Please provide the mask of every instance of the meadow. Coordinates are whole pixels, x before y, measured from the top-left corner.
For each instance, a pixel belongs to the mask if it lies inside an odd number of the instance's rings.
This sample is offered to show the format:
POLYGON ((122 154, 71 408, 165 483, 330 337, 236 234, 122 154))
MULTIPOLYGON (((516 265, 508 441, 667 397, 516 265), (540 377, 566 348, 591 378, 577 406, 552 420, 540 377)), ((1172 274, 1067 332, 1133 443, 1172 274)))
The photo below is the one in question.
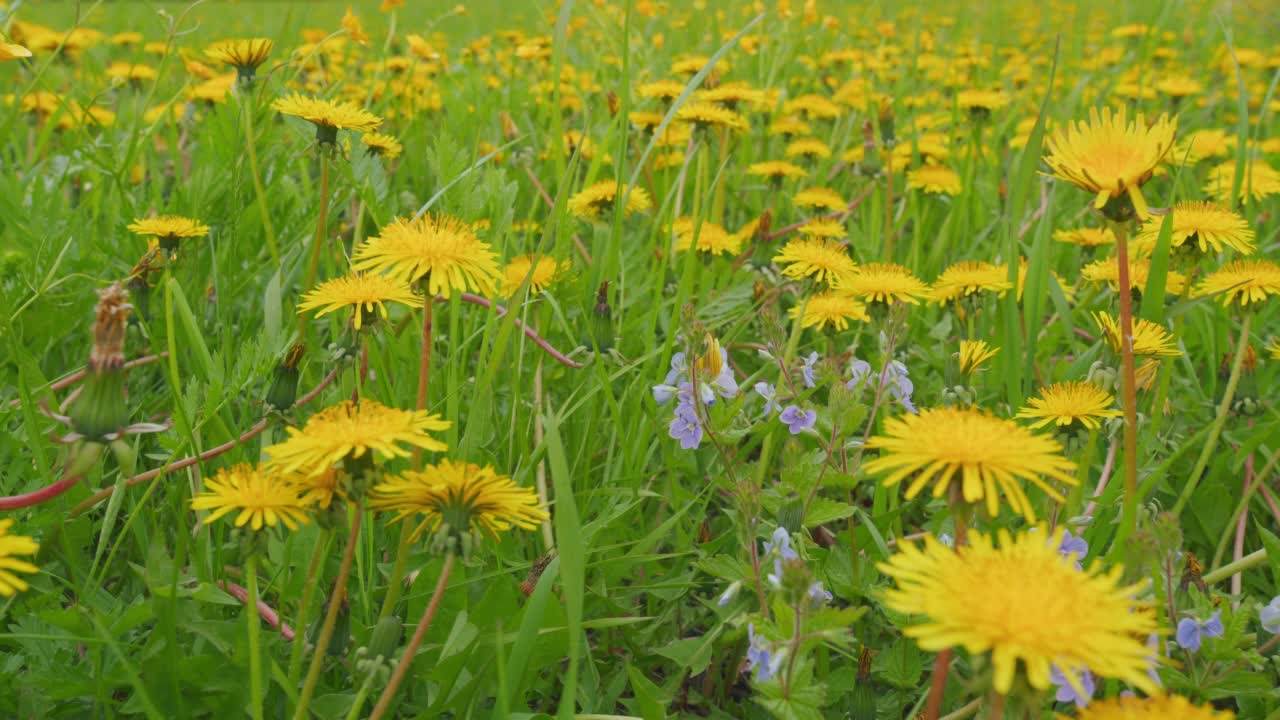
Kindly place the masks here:
POLYGON ((0 716, 18 718, 777 718, 783 720, 918 718, 1280 718, 1280 417, 1273 385, 1280 377, 1280 20, 1264 0, 1233 2, 726 0, 75 2, 0 1, 0 716))

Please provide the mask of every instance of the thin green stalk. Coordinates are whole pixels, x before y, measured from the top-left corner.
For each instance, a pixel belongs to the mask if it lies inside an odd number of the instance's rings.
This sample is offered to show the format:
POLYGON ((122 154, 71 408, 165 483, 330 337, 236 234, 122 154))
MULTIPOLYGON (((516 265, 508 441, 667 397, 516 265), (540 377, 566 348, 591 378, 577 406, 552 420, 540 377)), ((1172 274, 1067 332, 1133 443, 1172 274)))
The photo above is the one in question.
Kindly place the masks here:
POLYGON ((446 555, 442 571, 432 596, 410 641, 406 646, 398 663, 389 681, 368 720, 379 720, 387 711, 412 663, 418 649, 435 616, 452 570, 455 558, 451 551, 446 555))
MULTIPOLYGON (((264 187, 262 183, 256 155, 256 143, 253 120, 255 108, 252 102, 247 105, 242 102, 241 107, 245 119, 246 141, 251 174, 260 211, 267 243, 274 266, 279 270, 281 261, 274 229, 271 221, 264 187)), ((246 95, 244 99, 251 102, 251 98, 246 95)))
MULTIPOLYGON (((794 318, 790 333, 780 367, 779 385, 785 380, 785 374, 797 349, 802 330, 801 322, 808 302, 807 294, 794 318)), ((757 476, 757 487, 763 487, 767 475, 770 457, 773 447, 774 434, 766 433, 762 444, 757 476)))
POLYGON ((1197 486, 1213 454, 1230 410, 1239 381, 1249 338, 1252 313, 1246 311, 1242 320, 1239 338, 1236 346, 1230 375, 1222 398, 1205 444, 1195 466, 1176 503, 1171 512, 1176 516, 1183 510, 1197 486))
POLYGON ((315 589, 319 584, 316 580, 317 571, 329 539, 329 531, 322 528, 316 541, 304 584, 302 600, 295 625, 296 633, 291 650, 288 671, 288 678, 291 685, 295 684, 302 669, 303 652, 306 644, 306 632, 309 620, 309 615, 315 589))
POLYGON ((1120 327, 1122 398, 1124 417, 1123 440, 1124 462, 1124 494, 1120 526, 1112 550, 1125 547, 1125 542, 1136 530, 1138 497, 1137 488, 1137 471, 1138 459, 1136 382, 1133 346, 1133 324, 1132 293, 1128 253, 1128 229, 1123 223, 1113 223, 1113 229, 1116 240, 1118 272, 1118 288, 1120 311, 1120 327))
MULTIPOLYGON (((364 511, 362 504, 357 504, 354 509, 349 536, 333 591, 330 597, 325 619, 313 653, 312 659, 299 700, 294 713, 294 720, 302 720, 308 717, 307 711, 311 700, 314 695, 329 645, 335 629, 338 612, 344 600, 351 567, 362 524, 364 511)), ((305 632, 305 628, 299 628, 298 632, 305 632)))
MULTIPOLYGON (((322 148, 320 152, 320 201, 316 232, 314 237, 309 260, 306 278, 303 287, 303 295, 314 287, 318 272, 320 257, 326 230, 327 222, 329 186, 329 168, 327 151, 322 148)), ((305 316, 299 314, 299 336, 303 335, 305 327, 305 316)))
POLYGON ((1269 560, 1265 547, 1245 556, 1240 559, 1216 569, 1202 576, 1202 580, 1207 585, 1213 585, 1236 574, 1264 564, 1269 560))
POLYGON ((250 698, 252 717, 256 720, 264 720, 264 695, 262 683, 260 638, 260 618, 258 612, 258 588, 257 567, 258 557, 256 552, 251 552, 245 561, 245 571, 248 596, 246 611, 248 630, 250 689, 250 698))
POLYGON ((1272 456, 1261 472, 1255 474, 1254 480, 1244 492, 1223 531, 1217 544, 1211 565, 1215 567, 1219 565, 1225 553, 1226 547, 1241 517, 1259 488, 1271 474, 1280 459, 1280 451, 1276 451, 1272 456))

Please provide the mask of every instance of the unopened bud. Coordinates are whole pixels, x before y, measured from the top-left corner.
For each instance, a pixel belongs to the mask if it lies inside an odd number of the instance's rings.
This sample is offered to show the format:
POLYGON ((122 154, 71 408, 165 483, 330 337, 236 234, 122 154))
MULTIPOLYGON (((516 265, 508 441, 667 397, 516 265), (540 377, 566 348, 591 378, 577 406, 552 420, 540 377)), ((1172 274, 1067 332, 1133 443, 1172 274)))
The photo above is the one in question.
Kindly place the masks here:
POLYGON ((273 378, 265 399, 267 405, 278 411, 282 411, 292 406, 296 400, 297 388, 300 374, 298 368, 305 353, 305 345, 300 342, 291 346, 285 357, 274 371, 273 378))
POLYGON ((614 336, 612 312, 608 297, 608 291, 609 281, 604 281, 597 291, 595 304, 592 310, 590 329, 590 340, 599 351, 606 351, 613 346, 614 336))
POLYGON ((92 441, 101 441, 122 430, 128 425, 128 411, 125 402, 124 361, 123 347, 128 314, 132 308, 128 301, 128 294, 118 282, 98 292, 99 300, 95 310, 94 340, 83 385, 70 413, 72 426, 77 433, 92 441))

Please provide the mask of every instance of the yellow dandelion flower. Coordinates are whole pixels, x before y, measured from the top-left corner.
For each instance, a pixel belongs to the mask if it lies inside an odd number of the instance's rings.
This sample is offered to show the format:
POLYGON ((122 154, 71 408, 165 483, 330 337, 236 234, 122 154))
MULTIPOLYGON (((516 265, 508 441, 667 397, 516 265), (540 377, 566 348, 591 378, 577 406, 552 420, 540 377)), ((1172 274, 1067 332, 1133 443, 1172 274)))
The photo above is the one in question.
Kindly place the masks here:
POLYGON ((1135 387, 1140 390, 1147 390, 1153 387, 1160 364, 1160 360, 1155 358, 1147 358, 1135 368, 1135 387))
MULTIPOLYGON (((1260 200, 1280 192, 1280 174, 1262 159, 1253 159, 1248 162, 1242 176, 1238 192, 1238 199, 1243 202, 1249 199, 1260 200)), ((1231 204, 1231 194, 1236 170, 1234 160, 1212 168, 1209 173, 1204 186, 1204 192, 1225 205, 1231 204)))
MULTIPOLYGON (((1247 256, 1255 250, 1254 233, 1245 219, 1236 213, 1211 202, 1178 202, 1170 211, 1173 215, 1170 248, 1177 248, 1189 243, 1203 253, 1212 252, 1219 253, 1228 248, 1247 256)), ((1135 252, 1154 250, 1164 218, 1151 217, 1135 236, 1133 244, 1135 252)))
POLYGON ((841 222, 819 218, 814 218, 801 225, 797 230, 802 236, 814 238, 825 238, 837 240, 844 239, 847 235, 845 227, 841 222))
POLYGON ((695 98, 701 101, 717 103, 734 110, 738 105, 746 104, 756 108, 762 108, 768 105, 767 94, 762 90, 754 88, 745 83, 739 82, 725 83, 711 89, 699 91, 695 98))
POLYGON ((1234 303, 1243 308, 1265 301, 1269 296, 1280 294, 1280 265, 1270 260, 1251 259, 1234 261, 1220 268, 1204 278, 1194 292, 1196 297, 1220 295, 1222 304, 1228 306, 1234 303))
POLYGON ((2 519, 0 523, 0 595, 8 597, 29 588, 29 584, 15 573, 38 573, 40 568, 15 556, 21 555, 36 555, 40 546, 30 537, 9 534, 14 523, 13 519, 2 519))
POLYGON ((746 171, 748 175, 766 178, 779 181, 788 178, 804 177, 807 173, 804 169, 792 163, 785 161, 764 161, 751 164, 746 171))
POLYGON ((1054 175, 1096 195, 1094 207, 1100 210, 1111 200, 1127 194, 1137 215, 1145 219, 1149 213, 1139 187, 1150 178, 1172 146, 1177 122, 1163 115, 1150 127, 1141 113, 1130 122, 1123 107, 1117 111, 1091 109, 1089 122, 1078 122, 1051 134, 1047 141, 1049 154, 1044 158, 1054 175))
POLYGON ((342 482, 342 475, 336 468, 330 468, 320 473, 312 475, 306 474, 292 474, 285 476, 285 480, 295 487, 305 505, 316 507, 324 511, 330 508, 335 497, 347 501, 349 496, 342 482))
POLYGON ((0 62, 32 57, 32 52, 27 48, 20 44, 7 42, 2 34, 0 34, 0 62))
POLYGON ((213 44, 205 50, 205 54, 211 59, 236 68, 242 75, 247 73, 251 76, 253 72, 267 60, 274 46, 273 41, 267 38, 249 38, 228 40, 213 44))
POLYGON ((234 523, 237 528, 248 525, 255 531, 282 524, 293 531, 301 524, 309 524, 310 516, 295 486, 276 473, 243 464, 220 469, 214 477, 205 481, 205 489, 189 500, 193 509, 213 511, 205 518, 205 525, 227 514, 236 513, 234 523))
POLYGON ((934 282, 930 290, 931 299, 940 304, 961 300, 985 291, 996 292, 1002 294, 1013 286, 1008 279, 1008 268, 982 261, 962 261, 948 267, 934 282))
POLYGON ((671 229, 675 237, 675 247, 677 251, 687 251, 693 245, 696 234, 696 246, 698 251, 717 255, 727 254, 736 255, 741 252, 746 236, 736 233, 730 233, 722 226, 709 221, 696 222, 694 218, 686 216, 678 219, 673 223, 671 229))
POLYGON ((651 131, 661 124, 664 117, 663 113, 650 111, 634 111, 629 113, 628 117, 632 125, 638 128, 651 131))
POLYGON ((870 318, 863 303, 849 295, 837 290, 820 292, 812 296, 803 305, 803 315, 800 306, 794 306, 787 312, 791 318, 799 316, 802 328, 816 327, 817 331, 822 331, 829 325, 837 331, 845 331, 851 321, 868 322, 870 318))
POLYGON ((685 84, 681 82, 673 80, 659 80, 653 82, 642 84, 637 87, 637 93, 643 98, 656 98, 664 100, 673 100, 681 94, 685 88, 685 84))
POLYGON ((391 160, 400 156, 403 148, 401 143, 392 135, 374 132, 367 132, 361 136, 361 142, 369 154, 379 156, 391 160))
POLYGON ((1276 360, 1280 360, 1280 337, 1271 337, 1266 347, 1266 351, 1270 359, 1276 360))
POLYGON ((944 165, 926 164, 916 169, 909 170, 906 175, 908 189, 917 189, 930 194, 945 194, 954 196, 960 194, 962 190, 962 184, 960 176, 954 171, 944 165))
POLYGON ((350 102, 335 102, 294 93, 287 97, 278 99, 272 103, 272 108, 283 114, 302 118, 315 125, 317 133, 317 142, 324 144, 332 144, 336 142, 337 131, 341 129, 364 132, 376 129, 383 122, 380 118, 350 102))
POLYGON ((109 78, 125 81, 139 82, 149 80, 153 80, 158 76, 155 69, 147 65, 123 61, 115 61, 108 66, 105 72, 109 78))
POLYGON ((913 617, 902 631, 927 652, 962 646, 969 654, 989 653, 996 693, 1009 694, 1020 664, 1030 687, 1043 691, 1051 686, 1051 666, 1056 666, 1077 684, 1082 671, 1120 680, 1149 693, 1158 688, 1147 673, 1154 660, 1143 640, 1159 626, 1140 598, 1144 585, 1121 585, 1121 567, 1105 572, 1097 565, 1082 571, 1058 551, 1063 530, 1049 536, 1044 532, 1023 532, 1015 536, 1002 529, 995 540, 984 533, 971 533, 969 544, 953 549, 926 535, 923 547, 902 543, 899 552, 878 567, 895 581, 896 587, 884 593, 885 606, 913 617))
MULTIPOLYGON (((575 217, 590 220, 600 219, 605 211, 616 207, 616 194, 618 189, 616 180, 606 179, 597 182, 585 188, 568 199, 567 207, 575 217)), ((639 212, 648 212, 652 207, 652 201, 647 191, 639 187, 632 187, 628 195, 624 187, 624 195, 627 199, 626 206, 623 210, 624 216, 639 212)))
POLYGON ((1108 228, 1081 227, 1075 229, 1055 231, 1053 235, 1055 240, 1090 248, 1114 244, 1116 239, 1112 230, 1108 228))
POLYGON ((834 241, 817 238, 798 238, 789 241, 773 259, 773 262, 783 265, 782 274, 788 278, 799 279, 812 276, 817 282, 824 282, 832 288, 839 288, 853 276, 856 270, 856 265, 844 246, 834 241))
POLYGON ((410 453, 406 446, 437 452, 446 450, 448 446, 432 437, 429 433, 448 429, 452 423, 424 410, 402 410, 388 407, 366 398, 358 404, 347 401, 325 409, 312 416, 302 429, 288 427, 288 439, 265 449, 270 459, 268 467, 283 474, 298 473, 308 476, 319 475, 347 458, 359 459, 369 454, 384 458, 407 457, 410 453))
POLYGON ((396 218, 382 228, 379 235, 370 238, 357 249, 352 258, 352 268, 356 270, 379 271, 411 284, 423 282, 428 294, 449 297, 454 290, 464 292, 474 287, 481 293, 488 294, 494 291, 498 273, 496 257, 489 244, 479 240, 471 226, 453 217, 427 214, 417 219, 396 218))
POLYGON ((1042 389, 1039 395, 1028 401, 1029 406, 1021 410, 1016 417, 1038 420, 1031 424, 1031 428, 1040 428, 1052 423, 1059 427, 1080 423, 1086 428, 1095 430, 1100 427, 1100 419, 1120 417, 1121 412, 1112 408, 1115 397, 1091 382, 1072 381, 1056 383, 1042 389))
MULTIPOLYGON (((1087 281, 1096 284, 1108 284, 1114 291, 1119 289, 1119 264, 1116 257, 1107 257, 1089 263, 1081 269, 1081 277, 1087 281)), ((1145 290, 1149 279, 1151 261, 1145 258, 1137 257, 1135 252, 1129 259, 1129 279, 1132 292, 1140 294, 1145 290)), ((1173 295, 1181 294, 1186 286, 1186 275, 1168 269, 1165 281, 1166 292, 1173 295)))
POLYGON ((1168 76, 1156 83, 1155 89, 1162 94, 1175 98, 1182 98, 1200 94, 1204 88, 1202 83, 1186 76, 1168 76))
POLYGON ((361 44, 367 44, 369 37, 365 31, 359 18, 354 13, 351 5, 348 5, 346 12, 341 21, 341 25, 352 41, 361 44))
POLYGON ((1189 165, 1193 165, 1204 159, 1229 156, 1233 150, 1235 143, 1234 139, 1221 129, 1203 129, 1189 133, 1183 140, 1178 143, 1170 154, 1168 160, 1173 163, 1185 163, 1189 165))
POLYGON ((808 135, 812 130, 811 126, 798 117, 791 116, 781 118, 773 122, 768 129, 768 134, 771 136, 783 135, 784 136, 795 136, 808 135))
MULTIPOLYGON (((1177 356, 1182 354, 1170 332, 1162 325, 1140 318, 1133 318, 1133 354, 1146 357, 1177 356)), ((1114 350, 1120 353, 1120 331, 1118 319, 1109 314, 1094 311, 1093 316, 1097 324, 1114 350)))
POLYGON ((805 94, 789 100, 783 104, 782 111, 785 115, 801 114, 810 120, 829 120, 837 118, 843 113, 842 108, 831 100, 823 96, 815 94, 805 94))
POLYGON ((207 237, 210 228, 197 220, 181 216, 171 215, 161 215, 147 218, 139 218, 126 227, 139 236, 156 238, 163 249, 170 250, 175 249, 179 240, 185 238, 207 237))
MULTIPOLYGON (((1161 694, 1143 698, 1123 695, 1091 702, 1085 707, 1078 710, 1075 716, 1076 720, 1232 720, 1235 716, 1233 712, 1226 710, 1219 711, 1210 705, 1197 706, 1182 696, 1161 694)), ((1063 720, 1066 716, 1058 715, 1059 720, 1063 720)))
POLYGON ((832 152, 829 145, 823 140, 816 138, 799 138, 790 142, 786 147, 784 152, 785 156, 790 158, 795 157, 827 159, 831 156, 832 152))
POLYGON ((492 467, 443 459, 438 464, 428 465, 420 472, 411 471, 386 479, 371 489, 370 509, 395 513, 394 522, 418 515, 423 516, 412 537, 416 539, 426 532, 434 532, 444 524, 453 532, 483 531, 496 540, 499 534, 513 527, 531 530, 550 517, 540 505, 534 489, 517 486, 509 477, 498 474, 492 467))
POLYGON ((409 285, 402 280, 383 275, 354 273, 347 276, 326 281, 304 295, 298 307, 299 314, 312 310, 318 310, 317 317, 345 308, 353 309, 352 323, 355 329, 360 330, 363 324, 373 319, 375 311, 385 319, 387 315, 386 303, 396 302, 411 307, 422 307, 424 300, 412 291, 409 285))
POLYGON ((747 121, 740 115, 734 111, 709 102, 688 102, 681 106, 677 112, 675 118, 680 121, 690 123, 700 128, 722 128, 734 131, 746 131, 749 127, 747 121))
POLYGON ((793 197, 793 203, 796 207, 824 209, 834 211, 841 210, 846 207, 846 202, 836 191, 823 187, 812 187, 800 191, 793 197))
POLYGON ((929 288, 903 266, 893 263, 869 263, 858 267, 856 272, 841 287, 867 302, 878 302, 890 305, 899 302, 914 304, 929 296, 929 288))
POLYGON ((568 263, 558 263, 551 257, 527 254, 514 257, 503 267, 499 293, 505 297, 511 297, 528 278, 530 294, 536 294, 550 287, 568 267, 568 263))
POLYGON ((966 503, 982 502, 993 517, 999 513, 999 495, 1003 495, 1013 510, 1034 523, 1035 512, 1019 481, 1031 482, 1059 503, 1065 499, 1045 478, 1069 485, 1077 484, 1073 462, 1062 456, 1062 446, 1050 436, 1038 435, 1012 421, 999 418, 977 409, 952 407, 922 410, 919 414, 908 414, 887 420, 882 434, 869 439, 866 447, 879 450, 881 455, 867 462, 867 472, 885 475, 883 483, 890 487, 909 479, 904 498, 912 499, 933 482, 933 497, 944 497, 955 481, 966 503))
POLYGON ((958 107, 967 112, 972 116, 982 118, 989 116, 991 112, 1004 108, 1010 103, 1010 97, 1002 91, 996 90, 971 90, 961 90, 956 97, 958 107))
POLYGON ((958 354, 960 372, 966 375, 972 375, 981 370, 985 364, 999 353, 999 348, 990 347, 984 340, 961 340, 958 354))

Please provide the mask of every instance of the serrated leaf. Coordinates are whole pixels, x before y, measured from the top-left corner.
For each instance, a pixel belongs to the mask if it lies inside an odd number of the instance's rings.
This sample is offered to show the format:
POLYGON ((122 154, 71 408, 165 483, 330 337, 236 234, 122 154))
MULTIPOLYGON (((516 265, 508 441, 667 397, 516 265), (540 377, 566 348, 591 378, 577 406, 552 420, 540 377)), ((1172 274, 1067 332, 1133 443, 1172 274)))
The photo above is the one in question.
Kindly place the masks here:
POLYGON ((887 683, 896 687, 906 689, 918 687, 921 674, 924 669, 923 655, 911 640, 899 637, 887 650, 875 655, 872 666, 873 672, 887 683))
POLYGON ((654 652, 675 661, 680 667, 694 676, 706 670, 710 662, 716 639, 719 635, 723 626, 718 626, 706 634, 698 637, 676 640, 663 647, 655 649, 654 652))
POLYGON ((812 527, 839 520, 852 516, 856 511, 855 507, 849 504, 822 497, 818 497, 813 500, 804 518, 804 526, 812 527))

